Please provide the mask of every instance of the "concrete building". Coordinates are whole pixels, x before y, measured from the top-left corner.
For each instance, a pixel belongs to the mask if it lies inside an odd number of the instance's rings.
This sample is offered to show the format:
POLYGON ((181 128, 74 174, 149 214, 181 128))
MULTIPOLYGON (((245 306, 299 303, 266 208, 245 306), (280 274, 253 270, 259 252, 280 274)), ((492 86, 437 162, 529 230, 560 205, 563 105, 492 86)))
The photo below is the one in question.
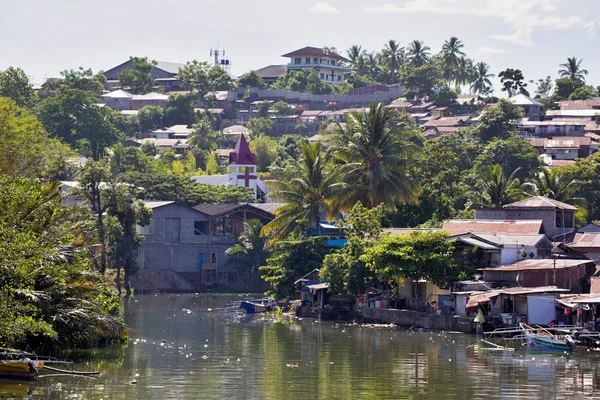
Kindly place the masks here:
POLYGON ((519 106, 523 109, 524 118, 531 121, 539 121, 542 114, 543 108, 543 104, 521 93, 520 93, 508 99, 513 103, 519 106))
POLYGON ((532 121, 524 120, 519 125, 519 133, 523 136, 537 138, 547 138, 557 136, 583 136, 587 122, 569 120, 569 121, 554 120, 546 121, 532 121))
POLYGON ((336 53, 325 48, 305 47, 283 55, 282 57, 290 58, 290 62, 287 66, 289 70, 300 70, 310 68, 316 69, 319 77, 326 82, 336 84, 343 82, 345 79, 345 74, 351 73, 351 68, 345 65, 349 60, 336 53))
POLYGON ((548 238, 560 240, 560 236, 564 236, 574 230, 575 224, 575 213, 578 209, 574 206, 552 199, 542 196, 535 196, 528 199, 506 205, 501 209, 475 209, 475 216, 476 220, 542 220, 543 230, 548 238))
MULTIPOLYGON (((177 78, 177 74, 179 73, 179 69, 186 65, 182 63, 178 63, 161 61, 157 61, 151 71, 151 75, 157 85, 164 87, 166 92, 180 89, 181 83, 177 78)), ((105 71, 104 75, 107 79, 104 85, 106 90, 111 90, 118 86, 118 76, 124 69, 132 68, 133 64, 131 59, 105 71)))
POLYGON ((538 151, 542 155, 548 156, 551 160, 574 160, 578 158, 585 158, 595 153, 598 149, 597 143, 592 141, 590 137, 582 136, 568 137, 538 138, 530 138, 528 140, 538 151))

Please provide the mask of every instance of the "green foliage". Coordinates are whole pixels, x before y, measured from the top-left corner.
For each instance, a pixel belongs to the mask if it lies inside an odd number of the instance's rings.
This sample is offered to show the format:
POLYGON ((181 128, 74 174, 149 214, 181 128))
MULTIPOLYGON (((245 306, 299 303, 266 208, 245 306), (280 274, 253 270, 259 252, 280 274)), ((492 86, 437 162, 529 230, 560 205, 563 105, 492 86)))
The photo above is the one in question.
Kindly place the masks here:
POLYGON ((268 118, 269 116, 270 101, 263 101, 258 103, 256 109, 256 114, 257 112, 259 118, 268 118))
POLYGON ((65 85, 71 88, 76 89, 93 92, 98 96, 102 95, 104 87, 103 85, 106 81, 106 77, 101 72, 94 74, 91 68, 85 69, 81 67, 77 70, 65 70, 60 73, 63 76, 65 85))
POLYGON ((334 92, 333 86, 320 78, 316 69, 303 69, 301 70, 289 70, 287 76, 278 78, 276 82, 272 86, 273 89, 284 89, 292 91, 308 92, 316 95, 325 94, 330 94, 334 92))
POLYGON ((144 94, 152 91, 153 86, 152 69, 157 63, 155 60, 149 61, 147 57, 129 57, 132 62, 132 67, 121 71, 118 76, 120 86, 127 89, 134 94, 144 94))
POLYGON ((36 98, 33 87, 24 71, 20 68, 16 67, 10 67, 5 70, 0 72, 0 97, 7 97, 11 99, 20 107, 25 107, 30 108, 34 105, 36 98))
POLYGON ((250 149, 256 156, 256 159, 258 172, 267 172, 269 167, 273 164, 278 154, 278 146, 276 141, 268 137, 263 135, 258 137, 254 139, 249 143, 250 149))
POLYGON ((49 138, 47 133, 38 120, 28 111, 19 107, 11 100, 7 98, 0 98, 0 173, 11 175, 16 175, 33 178, 40 178, 46 181, 68 178, 74 172, 74 168, 68 162, 69 157, 74 155, 70 147, 55 139, 49 138))
POLYGON ((495 138, 507 138, 513 133, 517 133, 518 123, 522 120, 523 114, 522 108, 509 101, 502 99, 494 107, 486 108, 482 113, 478 122, 473 129, 473 134, 483 142, 487 142, 495 138))
POLYGON ((173 94, 169 96, 165 113, 165 122, 167 126, 170 126, 178 124, 185 125, 190 125, 194 123, 195 114, 194 111, 199 97, 193 93, 187 93, 185 94, 173 94))
POLYGON ((82 148, 81 144, 86 143, 89 147, 90 155, 95 159, 99 159, 104 153, 105 148, 112 145, 121 139, 121 135, 112 122, 118 112, 106 107, 98 107, 96 97, 92 92, 68 88, 60 91, 57 96, 44 99, 36 109, 37 116, 51 136, 60 138, 68 144, 82 148))
POLYGON ((282 241, 278 241, 276 246, 272 250, 271 255, 260 269, 263 273, 263 279, 270 284, 271 289, 266 293, 278 299, 293 299, 295 295, 294 282, 313 270, 321 267, 325 256, 332 250, 326 246, 327 237, 317 237, 305 238, 296 236, 292 236, 288 240, 282 241))
POLYGON ((140 129, 143 131, 151 130, 155 130, 163 127, 163 120, 165 116, 165 112, 161 107, 155 106, 146 106, 139 109, 137 115, 139 123, 140 129))
POLYGON ((270 253, 266 246, 267 238, 261 235, 263 225, 258 219, 251 219, 244 222, 244 232, 239 236, 235 245, 227 249, 226 253, 230 258, 230 263, 235 264, 242 276, 255 283, 260 279, 260 273, 259 268, 264 265, 270 253))
POLYGON ((343 229, 347 242, 341 251, 329 254, 325 257, 320 274, 321 279, 329 284, 329 291, 333 293, 350 293, 354 294, 363 293, 367 283, 375 278, 371 270, 367 268, 365 262, 361 260, 361 256, 365 253, 366 249, 379 243, 381 231, 381 222, 384 210, 382 205, 368 210, 359 201, 352 209, 350 218, 337 224, 343 229))
POLYGON ((572 195, 573 197, 585 199, 585 206, 587 222, 600 220, 600 153, 595 153, 594 155, 584 158, 577 159, 575 164, 562 167, 558 167, 552 170, 557 170, 556 174, 560 175, 561 186, 565 185, 573 181, 579 181, 576 185, 576 189, 572 195))
POLYGON ((478 186, 479 191, 475 195, 480 196, 481 202, 474 201, 476 205, 492 208, 500 208, 505 205, 521 199, 523 195, 519 179, 515 177, 519 169, 514 170, 510 175, 506 176, 501 165, 497 164, 487 166, 484 173, 480 178, 478 186))
POLYGON ((564 99, 568 99, 571 94, 577 89, 578 85, 574 81, 567 77, 563 78, 555 80, 554 98, 558 100, 564 99))
POLYGON ((182 88, 186 90, 197 90, 202 95, 206 94, 209 90, 208 75, 208 70, 212 67, 206 62, 200 62, 196 60, 188 61, 185 66, 179 69, 177 77, 181 82, 182 88))
POLYGON ((454 247, 448 239, 447 233, 438 231, 414 231, 410 233, 391 236, 382 236, 379 242, 374 246, 367 249, 361 259, 374 273, 396 281, 407 279, 416 280, 425 279, 441 287, 448 287, 459 271, 455 264, 453 255, 454 247))
POLYGON ((595 87, 590 85, 586 85, 576 88, 569 96, 569 100, 586 100, 596 96, 597 95, 597 91, 595 87))
POLYGON ((536 149, 526 140, 520 136, 513 134, 504 139, 497 138, 492 140, 481 149, 474 161, 474 170, 480 173, 488 166, 498 164, 503 166, 504 173, 508 175, 518 168, 522 168, 515 176, 523 181, 527 178, 534 176, 541 166, 542 162, 536 149))
POLYGON ((583 60, 579 59, 579 60, 575 57, 569 57, 566 64, 560 64, 561 70, 559 70, 559 75, 563 78, 567 78, 571 80, 574 84, 577 87, 585 85, 585 77, 588 73, 588 71, 580 67, 583 60))
POLYGON ((292 106, 291 106, 287 103, 281 100, 279 100, 270 107, 270 109, 274 110, 278 116, 285 116, 292 115, 294 114, 294 110, 292 106))
POLYGON ((524 81, 524 77, 521 70, 509 68, 497 74, 499 78, 501 78, 502 87, 502 91, 507 92, 508 96, 512 97, 519 93, 522 93, 529 96, 529 93, 526 89, 527 85, 524 81))
POLYGON ((433 97, 445 83, 443 79, 443 70, 436 65, 432 64, 425 64, 417 67, 407 64, 402 67, 401 81, 407 89, 414 93, 414 97, 420 98, 427 97, 433 97))
POLYGON ((540 173, 528 182, 524 184, 524 188, 533 196, 537 195, 546 197, 570 204, 575 204, 580 203, 581 198, 575 198, 574 195, 579 189, 583 182, 576 179, 570 179, 563 169, 551 169, 543 167, 540 173))
POLYGON ((254 70, 252 70, 244 74, 239 77, 237 83, 238 87, 243 88, 251 88, 266 89, 267 86, 259 73, 254 70))
POLYGON ((273 123, 270 119, 264 118, 251 118, 248 122, 246 126, 254 137, 258 137, 259 136, 268 134, 272 128, 273 123))
POLYGON ((440 106, 451 106, 457 104, 456 100, 458 96, 457 92, 446 85, 445 85, 440 88, 440 90, 434 95, 433 100, 440 106))
POLYGON ((36 180, 0 175, 0 206, 3 211, 0 216, 0 235, 2 246, 0 254, 0 301, 4 307, 0 317, 0 345, 14 347, 32 346, 35 350, 47 351, 58 347, 63 348, 91 347, 123 340, 127 332, 121 320, 109 315, 109 303, 103 302, 107 297, 101 278, 91 271, 88 255, 90 250, 96 245, 89 214, 86 210, 73 209, 60 205, 60 193, 57 189, 58 183, 42 185, 36 180))

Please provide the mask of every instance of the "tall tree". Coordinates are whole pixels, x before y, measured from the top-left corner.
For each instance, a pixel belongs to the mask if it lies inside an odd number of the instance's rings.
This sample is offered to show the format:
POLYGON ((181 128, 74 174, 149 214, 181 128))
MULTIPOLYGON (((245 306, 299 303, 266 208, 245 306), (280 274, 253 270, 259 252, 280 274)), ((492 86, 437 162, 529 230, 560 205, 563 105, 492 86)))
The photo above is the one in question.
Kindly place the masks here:
POLYGON ((104 86, 102 85, 106 82, 106 78, 101 71, 100 73, 94 74, 91 68, 85 69, 82 67, 76 70, 65 70, 60 72, 63 77, 66 85, 72 88, 82 90, 90 91, 99 96, 103 93, 104 86))
POLYGON ((454 79, 454 71, 456 71, 459 65, 459 60, 467 55, 462 50, 464 46, 463 42, 456 37, 452 37, 448 40, 446 40, 442 47, 441 53, 444 66, 446 70, 446 77, 449 81, 454 79))
POLYGON ((252 70, 240 76, 237 82, 239 88, 251 88, 266 89, 267 86, 262 77, 257 71, 252 70))
POLYGON ((152 76, 152 70, 157 63, 155 60, 149 61, 147 57, 130 57, 132 64, 132 68, 127 68, 121 71, 118 76, 120 86, 127 89, 135 94, 144 94, 152 91, 154 80, 152 76))
POLYGON ((475 64, 473 80, 470 88, 472 93, 482 94, 486 92, 493 87, 490 78, 494 77, 494 74, 489 73, 489 65, 483 62, 479 62, 475 64))
POLYGON ((346 51, 347 55, 348 60, 349 59, 352 68, 354 71, 356 67, 359 63, 362 57, 364 57, 366 53, 366 51, 362 49, 362 47, 358 45, 353 45, 346 51))
POLYGON ((577 86, 585 84, 585 76, 589 72, 581 67, 582 59, 578 59, 575 57, 569 57, 566 63, 560 65, 559 75, 562 77, 566 77, 571 79, 577 86))
POLYGON ((301 155, 299 160, 292 160, 288 168, 280 172, 281 179, 267 181, 266 183, 272 190, 269 196, 275 201, 286 203, 275 211, 276 218, 267 224, 262 231, 264 235, 272 233, 271 241, 279 240, 303 226, 305 232, 310 233, 313 229, 318 233, 320 229, 321 216, 325 215, 330 220, 335 219, 338 210, 332 206, 338 195, 342 186, 338 183, 339 179, 338 169, 327 166, 327 156, 320 143, 316 142, 311 144, 303 142, 300 146, 301 155))
POLYGON ((0 72, 0 97, 7 97, 13 100, 17 106, 30 108, 34 104, 36 96, 33 90, 33 86, 30 82, 28 77, 21 68, 11 66, 5 70, 0 72))
POLYGON ((394 40, 389 40, 384 46, 383 50, 381 52, 381 59, 386 65, 390 72, 391 78, 391 83, 393 84, 397 83, 397 75, 400 64, 403 62, 404 56, 404 48, 400 46, 400 44, 394 40))
POLYGON ((267 237, 260 235, 263 225, 258 219, 252 219, 244 222, 244 232, 240 234, 235 245, 226 250, 226 254, 230 256, 237 256, 229 259, 237 265, 240 271, 246 279, 255 282, 260 278, 260 273, 259 269, 265 262, 269 255, 267 247, 267 237))
POLYGON ((431 56, 429 47, 424 45, 423 41, 418 40, 414 40, 409 44, 407 53, 410 64, 415 67, 419 67, 422 66, 428 62, 431 56))
POLYGON ((461 86, 470 84, 473 80, 476 73, 475 69, 473 65, 473 61, 464 57, 463 57, 458 60, 458 64, 454 73, 454 81, 457 86, 461 86))
POLYGON ((575 194, 583 182, 579 180, 571 178, 560 169, 551 169, 543 167, 540 173, 529 181, 523 184, 524 188, 533 195, 538 195, 548 197, 563 202, 573 204, 580 202, 581 198, 575 198, 575 194))
POLYGON ((405 203, 416 203, 421 190, 418 184, 410 175, 408 171, 413 158, 418 153, 418 148, 409 142, 410 130, 408 126, 396 119, 396 112, 390 109, 385 109, 382 103, 373 103, 368 112, 354 112, 346 115, 346 126, 340 130, 337 142, 332 145, 336 159, 342 166, 349 191, 348 198, 340 197, 338 200, 347 202, 341 206, 347 209, 351 208, 356 201, 360 201, 368 207, 373 207, 383 203, 387 206, 405 203))
POLYGON ((480 196, 481 200, 480 205, 493 208, 499 208, 521 198, 523 193, 519 179, 515 177, 520 168, 518 168, 507 177, 504 173, 502 166, 499 164, 494 165, 489 165, 486 169, 479 186, 479 191, 475 196, 480 196))
POLYGON ((529 93, 526 89, 527 85, 524 81, 524 77, 522 71, 518 69, 513 69, 509 68, 500 72, 497 76, 501 78, 502 87, 502 91, 507 92, 508 96, 512 97, 519 93, 529 95, 529 93))

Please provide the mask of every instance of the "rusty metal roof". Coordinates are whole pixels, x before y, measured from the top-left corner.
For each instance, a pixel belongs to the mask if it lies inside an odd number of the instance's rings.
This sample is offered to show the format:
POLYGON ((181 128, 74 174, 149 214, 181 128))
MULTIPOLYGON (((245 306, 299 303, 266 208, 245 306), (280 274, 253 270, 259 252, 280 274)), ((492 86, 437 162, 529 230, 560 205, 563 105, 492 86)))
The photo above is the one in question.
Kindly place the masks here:
POLYGON ((519 234, 523 235, 534 234, 539 234, 542 230, 542 220, 458 220, 448 220, 444 221, 442 229, 448 231, 451 235, 455 235, 473 232, 473 233, 508 234, 519 234))
POLYGON ((507 209, 514 208, 548 208, 564 210, 571 211, 576 211, 579 209, 577 207, 543 196, 535 196, 530 198, 503 206, 503 208, 507 209))
POLYGON ((566 269, 587 264, 594 264, 593 260, 559 259, 529 259, 525 260, 522 260, 506 266, 491 267, 481 268, 482 271, 496 271, 498 272, 507 271, 542 270, 551 269, 566 269))
POLYGON ((192 208, 203 213, 210 216, 216 216, 229 213, 243 207, 243 204, 233 203, 235 204, 201 204, 192 208))

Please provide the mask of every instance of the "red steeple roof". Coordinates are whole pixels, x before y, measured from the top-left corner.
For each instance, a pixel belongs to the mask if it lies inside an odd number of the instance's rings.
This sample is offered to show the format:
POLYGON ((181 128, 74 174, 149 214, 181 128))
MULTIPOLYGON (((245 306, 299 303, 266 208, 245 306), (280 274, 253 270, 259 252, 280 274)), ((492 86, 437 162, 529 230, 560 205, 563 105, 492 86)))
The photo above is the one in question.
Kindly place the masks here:
POLYGON ((248 165, 256 165, 256 156, 250 151, 249 146, 243 134, 241 134, 239 139, 233 152, 230 152, 229 157, 229 164, 248 165))

